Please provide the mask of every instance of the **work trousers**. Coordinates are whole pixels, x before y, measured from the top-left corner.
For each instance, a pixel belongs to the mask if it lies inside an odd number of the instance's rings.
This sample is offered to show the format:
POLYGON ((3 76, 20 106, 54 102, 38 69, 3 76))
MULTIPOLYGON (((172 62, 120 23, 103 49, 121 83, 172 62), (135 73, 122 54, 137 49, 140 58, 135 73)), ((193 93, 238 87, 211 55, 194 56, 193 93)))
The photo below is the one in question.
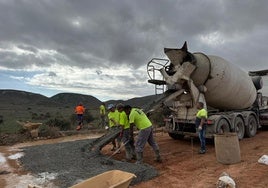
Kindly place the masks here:
POLYGON ((83 114, 77 114, 77 120, 79 125, 83 124, 83 114))
POLYGON ((131 138, 130 133, 130 129, 128 128, 129 129, 125 129, 123 130, 122 141, 121 139, 122 143, 126 143, 125 145, 126 153, 127 151, 129 156, 128 157, 130 156, 130 159, 134 154, 135 156, 135 150, 134 141, 132 139, 134 138, 131 138))
POLYGON ((206 151, 206 127, 204 124, 201 130, 199 130, 199 137, 201 145, 201 150, 206 151))
POLYGON ((144 147, 147 141, 151 147, 152 147, 154 151, 159 150, 159 146, 158 145, 154 139, 153 134, 153 127, 151 126, 147 128, 139 131, 137 140, 135 146, 136 146, 135 148, 136 152, 141 153, 143 152, 144 147))
POLYGON ((101 115, 100 118, 100 124, 101 128, 104 128, 106 125, 106 121, 105 123, 106 119, 105 121, 105 115, 101 115))

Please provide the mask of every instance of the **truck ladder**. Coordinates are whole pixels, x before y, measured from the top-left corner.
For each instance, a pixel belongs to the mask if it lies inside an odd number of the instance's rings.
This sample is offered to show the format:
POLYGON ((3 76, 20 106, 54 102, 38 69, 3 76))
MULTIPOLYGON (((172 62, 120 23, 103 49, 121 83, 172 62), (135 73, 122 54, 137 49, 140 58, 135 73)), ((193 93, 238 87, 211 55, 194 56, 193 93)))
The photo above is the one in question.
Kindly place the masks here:
POLYGON ((155 86, 155 94, 161 94, 165 92, 165 88, 166 82, 160 71, 161 69, 166 67, 166 66, 169 62, 170 61, 166 59, 154 58, 152 60, 147 63, 147 71, 149 78, 148 82, 154 84, 155 86))

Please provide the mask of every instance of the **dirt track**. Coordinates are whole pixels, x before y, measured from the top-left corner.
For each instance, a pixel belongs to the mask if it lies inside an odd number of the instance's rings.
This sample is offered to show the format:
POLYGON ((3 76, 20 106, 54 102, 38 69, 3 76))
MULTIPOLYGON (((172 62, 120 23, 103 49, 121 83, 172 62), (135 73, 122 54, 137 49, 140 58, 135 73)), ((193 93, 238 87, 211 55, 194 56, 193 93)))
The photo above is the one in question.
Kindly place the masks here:
POLYGON ((161 149, 164 160, 164 164, 159 164, 151 163, 150 157, 152 157, 151 152, 147 152, 145 161, 154 166, 159 170, 160 175, 152 180, 134 186, 135 188, 160 187, 174 187, 187 188, 191 187, 198 188, 196 187, 205 188, 214 188, 219 177, 222 172, 227 172, 235 180, 237 187, 249 188, 253 187, 264 188, 268 188, 268 166, 257 162, 260 157, 265 154, 268 155, 268 131, 261 131, 253 138, 247 138, 240 141, 241 159, 241 163, 230 165, 224 165, 217 162, 213 143, 208 144, 208 152, 204 155, 197 154, 199 146, 198 140, 193 141, 193 150, 191 144, 191 140, 187 140, 179 141, 170 139, 166 134, 162 136, 160 134, 157 139, 161 149))
MULTIPOLYGON (((199 146, 198 140, 193 140, 193 146, 190 139, 180 140, 180 141, 171 139, 166 133, 158 133, 156 137, 164 160, 162 164, 159 164, 153 161, 153 153, 148 145, 146 146, 147 150, 144 154, 144 161, 157 169, 159 173, 159 176, 149 181, 140 183, 133 186, 131 186, 136 188, 159 187, 201 187, 214 188, 219 176, 223 172, 228 172, 235 181, 238 187, 268 187, 268 166, 257 162, 260 157, 265 154, 268 155, 268 131, 259 131, 257 135, 253 138, 244 139, 240 141, 241 157, 242 161, 240 163, 232 165, 225 165, 221 164, 216 161, 215 151, 213 143, 208 144, 208 153, 204 155, 197 154, 199 146)), ((0 187, 16 187, 15 185, 23 175, 25 176, 26 172, 18 167, 15 161, 8 159, 9 169, 5 166, 0 168, 12 173, 0 175, 0 187)), ((16 153, 15 149, 19 147, 25 146, 25 143, 11 147, 1 147, 0 152, 6 156, 16 153)), ((102 153, 105 155, 111 155, 110 147, 109 145, 103 148, 102 153)), ((72 137, 64 138, 65 142, 74 139, 82 139, 87 136, 81 136, 76 138, 72 137)), ((48 141, 37 142, 28 144, 28 145, 37 144, 43 144, 47 142, 53 143, 53 139, 48 141)), ((122 153, 114 156, 114 159, 122 160, 124 154, 122 153)), ((56 139, 54 142, 58 142, 56 139)))

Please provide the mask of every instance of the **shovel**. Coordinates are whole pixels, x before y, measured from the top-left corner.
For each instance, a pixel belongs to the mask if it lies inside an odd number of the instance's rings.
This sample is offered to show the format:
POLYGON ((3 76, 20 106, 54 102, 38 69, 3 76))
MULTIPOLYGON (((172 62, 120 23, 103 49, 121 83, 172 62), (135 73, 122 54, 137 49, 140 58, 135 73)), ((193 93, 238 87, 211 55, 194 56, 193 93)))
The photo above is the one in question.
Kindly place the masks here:
POLYGON ((128 139, 125 143, 121 144, 122 145, 111 154, 113 155, 110 155, 107 159, 107 160, 114 156, 116 154, 121 150, 119 149, 123 149, 121 148, 126 145, 129 141, 128 139))
POLYGON ((106 161, 101 161, 101 164, 106 165, 113 165, 113 163, 110 159, 116 154, 117 154, 118 151, 130 141, 128 139, 125 143, 121 144, 121 145, 117 150, 116 148, 116 152, 115 150, 107 159, 104 160, 106 161))

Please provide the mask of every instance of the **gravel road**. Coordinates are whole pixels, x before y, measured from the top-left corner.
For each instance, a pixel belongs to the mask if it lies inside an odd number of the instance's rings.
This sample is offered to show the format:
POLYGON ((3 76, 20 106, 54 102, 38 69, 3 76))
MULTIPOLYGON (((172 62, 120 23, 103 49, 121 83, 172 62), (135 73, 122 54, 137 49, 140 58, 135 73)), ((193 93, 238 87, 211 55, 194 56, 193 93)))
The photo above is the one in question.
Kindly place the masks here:
POLYGON ((133 163, 121 162, 107 157, 98 152, 92 152, 88 150, 84 150, 95 140, 93 139, 89 140, 83 140, 67 142, 63 143, 51 144, 27 147, 23 148, 25 155, 19 159, 24 169, 30 172, 37 177, 40 173, 56 174, 56 178, 53 181, 56 186, 65 188, 73 185, 83 180, 94 176, 109 170, 113 170, 115 169, 133 173, 138 177, 132 181, 131 185, 135 184, 139 182, 148 180, 158 175, 158 171, 151 166, 145 164, 143 165, 137 165, 133 163))

